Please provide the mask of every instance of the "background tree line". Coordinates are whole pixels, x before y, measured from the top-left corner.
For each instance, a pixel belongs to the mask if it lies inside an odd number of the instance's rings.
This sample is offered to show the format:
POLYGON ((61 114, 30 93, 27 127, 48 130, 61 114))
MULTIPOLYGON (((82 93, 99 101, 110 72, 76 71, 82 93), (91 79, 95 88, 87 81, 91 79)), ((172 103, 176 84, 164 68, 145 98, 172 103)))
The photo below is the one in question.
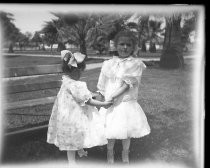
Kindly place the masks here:
POLYGON ((146 42, 149 43, 149 51, 152 53, 156 52, 156 45, 159 44, 163 46, 161 53, 160 64, 161 67, 170 68, 176 68, 184 65, 183 50, 189 41, 189 36, 192 31, 197 31, 196 27, 197 23, 198 13, 194 11, 183 13, 175 13, 168 15, 146 15, 130 13, 88 13, 80 13, 76 14, 72 13, 51 13, 57 18, 45 23, 42 29, 37 31, 32 35, 31 33, 21 33, 14 23, 13 14, 1 11, 0 14, 0 20, 2 25, 4 38, 4 42, 9 48, 8 52, 14 52, 13 47, 17 43, 21 51, 26 46, 34 46, 38 48, 38 50, 45 50, 44 46, 46 45, 50 46, 51 50, 54 44, 58 44, 57 53, 66 48, 66 44, 71 44, 77 46, 80 52, 88 56, 87 49, 91 48, 98 51, 99 54, 109 49, 109 43, 120 30, 125 30, 127 29, 135 32, 138 42, 139 51, 146 52, 146 42))

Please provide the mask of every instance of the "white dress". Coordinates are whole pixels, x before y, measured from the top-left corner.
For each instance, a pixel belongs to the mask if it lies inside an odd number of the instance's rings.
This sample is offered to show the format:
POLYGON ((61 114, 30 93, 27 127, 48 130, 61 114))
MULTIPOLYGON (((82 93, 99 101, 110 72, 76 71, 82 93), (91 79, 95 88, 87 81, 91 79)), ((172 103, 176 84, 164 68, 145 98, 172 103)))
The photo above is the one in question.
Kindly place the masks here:
POLYGON ((138 97, 138 90, 141 78, 142 72, 147 66, 138 58, 129 57, 124 59, 121 59, 115 56, 111 60, 104 61, 99 78, 97 86, 100 92, 105 96, 105 100, 109 99, 110 96, 125 82, 129 85, 129 89, 115 100, 113 106, 107 109, 101 108, 100 113, 106 115, 105 122, 105 130, 106 138, 111 139, 118 139, 137 138, 142 137, 150 133, 150 127, 147 121, 146 115, 137 101, 138 97))
POLYGON ((64 75, 62 78, 62 84, 57 96, 57 97, 53 106, 52 113, 49 122, 48 130, 47 135, 47 142, 56 145, 61 150, 78 150, 84 148, 89 148, 93 147, 107 144, 107 140, 104 133, 104 120, 95 107, 91 106, 85 104, 85 102, 89 100, 92 96, 91 92, 87 88, 86 82, 76 81, 64 75))

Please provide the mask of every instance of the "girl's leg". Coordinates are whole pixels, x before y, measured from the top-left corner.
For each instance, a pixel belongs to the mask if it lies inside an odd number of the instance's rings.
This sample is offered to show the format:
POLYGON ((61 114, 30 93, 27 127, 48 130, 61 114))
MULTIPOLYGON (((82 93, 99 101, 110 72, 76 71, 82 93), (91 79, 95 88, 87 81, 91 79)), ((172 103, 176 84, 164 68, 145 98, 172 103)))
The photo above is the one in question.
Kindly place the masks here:
POLYGON ((113 148, 114 150, 115 139, 108 139, 107 150, 107 159, 108 163, 113 164, 114 162, 114 153, 113 148))
POLYGON ((122 154, 122 161, 125 163, 129 163, 129 154, 130 142, 130 138, 126 139, 123 139, 122 142, 123 149, 122 154))
POLYGON ((76 164, 75 157, 75 151, 68 150, 67 153, 68 162, 70 165, 75 164, 76 164))

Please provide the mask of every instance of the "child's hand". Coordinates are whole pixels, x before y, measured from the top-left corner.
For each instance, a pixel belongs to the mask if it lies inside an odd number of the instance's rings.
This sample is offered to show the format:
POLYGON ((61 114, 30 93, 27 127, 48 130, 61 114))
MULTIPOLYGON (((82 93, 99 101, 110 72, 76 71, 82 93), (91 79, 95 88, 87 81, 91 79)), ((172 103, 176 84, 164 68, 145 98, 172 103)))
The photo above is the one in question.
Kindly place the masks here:
POLYGON ((110 102, 114 102, 114 98, 112 97, 110 97, 105 101, 110 102))
POLYGON ((99 92, 95 92, 93 93, 92 94, 92 98, 99 101, 103 101, 104 99, 103 94, 102 96, 99 92))
POLYGON ((108 108, 113 105, 113 102, 109 101, 105 101, 103 107, 107 109, 108 108))

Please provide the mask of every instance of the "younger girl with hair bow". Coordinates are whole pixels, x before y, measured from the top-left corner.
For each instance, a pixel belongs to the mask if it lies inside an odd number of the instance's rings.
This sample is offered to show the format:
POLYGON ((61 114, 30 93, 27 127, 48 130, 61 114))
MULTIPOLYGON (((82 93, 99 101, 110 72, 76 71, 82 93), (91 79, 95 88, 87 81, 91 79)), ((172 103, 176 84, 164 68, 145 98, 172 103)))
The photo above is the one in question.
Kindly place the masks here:
POLYGON ((93 106, 109 108, 108 107, 112 105, 112 102, 103 102, 92 99, 92 94, 88 89, 86 83, 79 80, 81 72, 85 69, 85 55, 78 53, 73 54, 68 50, 61 51, 62 65, 63 72, 65 73, 62 77, 62 84, 60 89, 58 93, 52 109, 52 113, 49 122, 48 130, 47 135, 47 142, 55 145, 61 150, 67 150, 67 157, 70 164, 75 164, 75 152, 78 151, 79 156, 88 155, 82 148, 90 148, 95 146, 99 146, 107 144, 107 140, 104 135, 103 119, 98 112, 97 108, 93 106))

